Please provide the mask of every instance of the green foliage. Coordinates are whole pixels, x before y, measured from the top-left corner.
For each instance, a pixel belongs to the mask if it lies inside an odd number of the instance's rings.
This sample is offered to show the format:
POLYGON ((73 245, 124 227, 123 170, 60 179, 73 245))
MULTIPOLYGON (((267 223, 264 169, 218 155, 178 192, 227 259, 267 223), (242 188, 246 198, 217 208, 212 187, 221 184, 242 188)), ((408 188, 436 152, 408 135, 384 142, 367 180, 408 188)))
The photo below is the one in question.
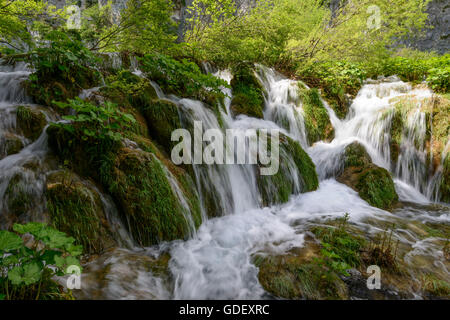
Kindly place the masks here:
POLYGON ((122 139, 121 132, 132 126, 130 125, 136 121, 132 115, 122 112, 115 104, 108 101, 100 106, 96 106, 79 98, 77 98, 66 103, 60 102, 54 102, 57 106, 63 109, 68 108, 74 109, 77 115, 64 116, 64 119, 70 121, 70 123, 60 123, 58 125, 73 133, 76 133, 80 135, 82 139, 87 140, 93 138, 102 140, 109 138, 116 142, 122 139))
MULTIPOLYGON (((426 80, 433 90, 437 92, 450 92, 450 65, 446 65, 448 66, 443 66, 439 68, 432 68, 427 71, 428 75, 426 79, 426 80)), ((449 56, 449 61, 450 59, 450 54, 449 56)))
POLYGON ((245 63, 240 63, 233 67, 233 78, 231 82, 231 86, 233 90, 233 99, 231 103, 231 109, 235 115, 244 114, 251 117, 263 118, 264 100, 263 90, 255 75, 255 71, 253 65, 243 62, 245 63))
POLYGON ((403 81, 420 82, 426 80, 432 89, 438 92, 448 92, 450 87, 450 54, 446 54, 441 56, 426 55, 422 54, 420 55, 414 51, 400 51, 398 54, 371 62, 365 63, 363 68, 367 70, 368 77, 375 77, 379 75, 383 75, 387 76, 394 75, 398 75, 403 81))
POLYGON ((221 86, 228 87, 228 84, 223 80, 215 77, 209 74, 203 74, 200 68, 196 64, 185 59, 178 61, 166 55, 160 54, 146 54, 141 60, 142 70, 147 73, 148 77, 157 82, 164 92, 169 93, 173 93, 185 97, 191 97, 200 100, 207 100, 211 94, 222 97, 221 86))
POLYGON ((91 49, 97 51, 117 52, 124 51, 139 53, 146 53, 154 51, 159 52, 165 52, 177 50, 175 41, 177 37, 176 30, 176 25, 171 18, 173 7, 172 1, 168 0, 128 0, 125 8, 120 11, 120 15, 113 14, 112 9, 112 1, 108 1, 108 4, 100 7, 96 4, 82 12, 81 27, 81 31, 83 38, 89 41, 91 49))
POLYGON ((319 263, 326 265, 330 270, 339 274, 343 274, 348 276, 347 270, 351 268, 355 268, 361 265, 360 251, 364 245, 363 239, 353 236, 346 231, 349 215, 345 214, 344 218, 341 218, 337 227, 335 228, 315 228, 313 231, 320 240, 323 247, 321 251, 322 256, 319 260, 319 263))
POLYGON ((46 46, 39 47, 30 54, 28 58, 31 65, 36 71, 29 78, 28 91, 34 98, 39 103, 50 105, 53 100, 60 101, 76 97, 81 89, 91 87, 98 81, 98 72, 91 67, 95 64, 97 58, 86 48, 77 32, 66 32, 54 30, 45 35, 46 46))
POLYGON ((354 63, 338 61, 327 61, 325 62, 320 62, 299 67, 296 73, 304 82, 313 87, 318 87, 322 89, 322 93, 324 97, 329 103, 339 117, 344 118, 348 110, 348 103, 345 94, 348 93, 354 95, 358 92, 366 76, 366 72, 354 63))
POLYGON ((0 295, 7 299, 60 299, 69 296, 62 292, 58 285, 51 278, 56 275, 66 275, 66 268, 72 265, 81 267, 77 257, 82 253, 82 247, 74 244, 75 239, 67 236, 63 233, 56 230, 41 223, 29 223, 25 225, 14 224, 14 232, 0 230, 0 295), (33 237, 31 242, 25 243, 21 235, 29 234, 33 237))
POLYGON ((396 260, 398 245, 400 240, 397 241, 395 246, 392 237, 394 228, 395 230, 395 225, 393 225, 389 233, 387 228, 382 235, 378 234, 374 240, 369 243, 366 254, 364 258, 366 264, 371 265, 377 265, 391 271, 398 272, 399 270, 396 260))
POLYGON ((33 38, 30 31, 43 31, 43 27, 48 27, 48 21, 53 20, 54 22, 59 21, 62 16, 62 12, 46 1, 40 0, 0 0, 0 53, 10 54, 24 51, 29 47, 34 45, 33 38))

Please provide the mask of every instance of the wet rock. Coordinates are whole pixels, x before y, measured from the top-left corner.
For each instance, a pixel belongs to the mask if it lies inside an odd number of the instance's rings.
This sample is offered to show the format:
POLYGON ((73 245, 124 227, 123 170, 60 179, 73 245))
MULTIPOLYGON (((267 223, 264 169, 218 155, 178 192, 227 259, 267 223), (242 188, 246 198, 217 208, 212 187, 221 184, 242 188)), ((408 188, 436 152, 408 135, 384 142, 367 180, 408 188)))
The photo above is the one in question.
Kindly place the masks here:
POLYGON ((303 103, 304 119, 309 145, 321 140, 330 141, 334 138, 334 129, 332 125, 327 111, 323 104, 318 90, 314 88, 309 90, 305 89, 300 89, 300 93, 303 103))
POLYGON ((102 252, 106 249, 116 245, 99 195, 95 189, 86 182, 84 182, 73 172, 66 170, 60 170, 50 174, 47 178, 46 187, 47 210, 51 219, 51 223, 59 230, 68 234, 76 239, 78 244, 82 245, 85 253, 93 254, 102 252))
POLYGON ((159 143, 170 156, 171 151, 175 143, 171 141, 171 135, 174 130, 182 128, 178 112, 178 108, 176 104, 167 100, 153 99, 148 105, 141 108, 141 110, 147 121, 151 137, 159 143))
POLYGON ((254 263, 259 269, 258 279, 263 288, 275 297, 290 299, 310 299, 314 300, 333 299, 347 299, 348 295, 347 288, 344 282, 334 273, 328 272, 325 266, 314 261, 320 256, 320 245, 309 237, 306 242, 304 247, 294 250, 286 255, 276 256, 254 256, 254 263))
POLYGON ((22 139, 18 136, 14 134, 8 133, 7 133, 0 137, 0 160, 7 156, 21 152, 19 151, 24 148, 24 144, 23 139, 22 139))
POLYGON ((43 130, 47 123, 46 118, 42 111, 34 109, 30 107, 20 106, 17 109, 17 125, 18 129, 22 132, 24 136, 32 141, 34 141, 41 135, 43 130))
POLYGON ((344 155, 344 167, 342 173, 337 177, 337 181, 347 185, 359 193, 360 197, 365 200, 371 205, 383 209, 390 209, 397 203, 398 198, 392 178, 391 174, 385 169, 374 165, 371 160, 364 147, 360 144, 356 142, 346 147, 344 155))
MULTIPOLYGON (((292 194, 314 191, 318 188, 318 179, 315 166, 308 154, 303 149, 298 142, 280 133, 280 158, 279 169, 277 173, 273 175, 268 175, 264 176, 259 174, 259 170, 257 170, 257 185, 261 195, 262 201, 265 206, 287 202, 292 194), (294 175, 296 170, 299 175, 294 175)), ((268 145, 271 144, 270 139, 268 139, 268 145)))
POLYGON ((83 271, 81 284, 82 288, 73 292, 77 299, 87 299, 91 300, 104 299, 168 299, 172 298, 173 286, 173 280, 168 266, 170 258, 169 254, 164 252, 156 254, 140 251, 136 252, 123 249, 112 249, 85 265, 83 271))

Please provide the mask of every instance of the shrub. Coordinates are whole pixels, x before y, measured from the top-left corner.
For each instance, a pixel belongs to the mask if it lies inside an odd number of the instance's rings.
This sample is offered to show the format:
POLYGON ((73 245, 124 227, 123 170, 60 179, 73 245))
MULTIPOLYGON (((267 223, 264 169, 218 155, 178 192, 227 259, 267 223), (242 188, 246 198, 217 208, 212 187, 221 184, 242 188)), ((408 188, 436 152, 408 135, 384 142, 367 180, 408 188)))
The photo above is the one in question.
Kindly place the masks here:
POLYGON ((131 126, 136 120, 132 115, 122 112, 117 106, 117 105, 108 101, 100 106, 96 106, 79 98, 77 98, 66 103, 60 102, 55 102, 57 106, 63 109, 68 108, 72 108, 77 114, 62 117, 72 123, 60 123, 58 125, 73 133, 77 133, 81 135, 82 139, 87 140, 93 138, 102 140, 109 138, 114 141, 118 141, 122 139, 121 131, 131 128, 131 126))
POLYGON ((97 62, 97 58, 84 45, 78 33, 74 32, 69 33, 55 30, 47 34, 44 38, 46 45, 38 48, 29 55, 29 61, 31 65, 36 71, 30 75, 28 87, 28 91, 35 99, 39 103, 50 105, 53 100, 64 101, 69 98, 73 98, 78 95, 82 88, 92 87, 97 82, 99 74, 91 66, 97 62))
POLYGON ((82 247, 74 244, 75 239, 67 236, 63 233, 41 223, 29 223, 25 225, 15 224, 13 228, 14 232, 0 230, 0 299, 59 299, 70 298, 70 294, 63 292, 61 287, 51 278, 56 275, 62 276, 66 274, 66 268, 73 265, 80 267, 80 263, 76 257, 82 253, 82 247), (28 234, 33 237, 33 241, 28 243, 18 236, 28 234))
POLYGON ((221 96, 223 96, 221 89, 222 86, 229 87, 225 81, 209 74, 203 74, 198 65, 185 59, 179 61, 162 54, 146 54, 141 60, 142 69, 147 73, 150 78, 157 82, 166 93, 170 93, 177 94, 184 97, 191 97, 200 100, 207 100, 211 94, 221 96))

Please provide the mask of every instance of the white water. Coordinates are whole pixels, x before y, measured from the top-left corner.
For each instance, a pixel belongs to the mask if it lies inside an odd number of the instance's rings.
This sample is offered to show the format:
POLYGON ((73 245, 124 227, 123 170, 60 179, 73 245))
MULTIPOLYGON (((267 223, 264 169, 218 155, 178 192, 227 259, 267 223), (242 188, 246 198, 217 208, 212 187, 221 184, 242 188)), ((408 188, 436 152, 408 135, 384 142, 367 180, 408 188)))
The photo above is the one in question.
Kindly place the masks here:
MULTIPOLYGON (((315 161, 321 182, 318 190, 305 194, 293 195, 288 203, 270 208, 261 208, 254 170, 249 166, 195 166, 196 182, 203 205, 207 195, 212 195, 219 217, 208 220, 203 207, 204 222, 188 241, 176 241, 143 250, 116 250, 89 264, 83 278, 85 297, 116 299, 259 299, 268 297, 257 280, 258 270, 251 261, 254 254, 283 254, 304 244, 304 231, 312 224, 320 224, 350 213, 350 223, 371 235, 383 230, 372 222, 402 219, 448 223, 450 218, 447 206, 437 210, 429 208, 429 199, 421 193, 423 187, 420 181, 420 167, 414 158, 424 150, 413 150, 411 141, 421 139, 423 119, 420 114, 408 120, 411 128, 420 128, 404 132, 405 138, 395 184, 401 200, 417 204, 398 210, 393 214, 370 206, 351 189, 335 181, 333 177, 339 170, 341 154, 350 142, 359 141, 365 146, 375 163, 391 170, 387 133, 391 118, 380 116, 383 111, 392 107, 388 100, 412 91, 409 85, 398 81, 366 84, 356 98, 346 119, 340 121, 326 104, 337 137, 330 143, 319 142, 308 147, 302 115, 302 108, 295 89, 297 84, 262 66, 258 75, 267 92, 264 119, 255 119, 243 116, 232 119, 230 109, 230 99, 226 99, 225 110, 221 112, 223 122, 221 127, 216 114, 198 101, 167 96, 153 83, 160 98, 170 99, 179 105, 181 121, 188 127, 196 120, 201 120, 205 128, 257 128, 278 129, 301 143, 315 161), (170 252, 170 279, 149 271, 145 264, 165 252, 170 252)), ((36 199, 42 197, 45 180, 45 165, 41 171, 28 173, 22 166, 31 159, 43 166, 48 153, 45 131, 39 139, 26 147, 19 153, 0 160, 0 208, 3 212, 6 201, 4 196, 7 183, 14 172, 34 176, 25 179, 27 186, 36 192, 36 199)), ((413 248, 403 258, 413 266, 422 257, 433 257, 434 263, 432 269, 450 277, 442 252, 435 239, 424 240, 407 230, 398 229, 393 236, 413 248)), ((22 91, 15 86, 26 78, 24 73, 0 74, 0 83, 7 84, 0 88, 0 106, 11 115, 2 119, 0 129, 10 131, 15 129, 14 106, 28 100, 22 91)), ((123 246, 131 247, 132 243, 117 217, 117 211, 110 197, 100 194, 110 225, 115 225, 119 238, 123 239, 123 246)), ((174 192, 187 210, 186 200, 175 180, 167 173, 174 192)), ((217 74, 229 82, 232 76, 225 71, 217 74)), ((298 182, 298 173, 292 169, 292 178, 298 182)), ((439 177, 438 172, 432 180, 435 185, 439 177)), ((289 162, 287 154, 281 160, 289 162)), ((35 214, 31 219, 43 218, 35 214)), ((424 90, 416 94, 427 95, 424 90)), ((232 91, 224 90, 230 97, 232 91)), ((84 92, 88 96, 94 90, 84 92)))
MULTIPOLYGON (((149 248, 147 253, 141 253, 141 259, 145 260, 147 256, 154 256, 156 252, 170 252, 171 258, 169 265, 172 280, 164 282, 153 273, 139 274, 140 281, 134 281, 131 289, 124 280, 130 275, 127 270, 128 260, 119 261, 116 267, 122 271, 108 272, 108 289, 102 290, 99 297, 119 297, 123 299, 136 298, 135 292, 141 293, 140 298, 157 299, 258 299, 269 297, 258 282, 258 270, 251 261, 254 254, 282 254, 304 244, 304 233, 310 224, 318 224, 350 214, 350 223, 370 235, 382 232, 382 227, 377 227, 376 220, 380 223, 402 219, 446 223, 450 221, 449 208, 429 209, 430 201, 413 182, 417 181, 417 167, 403 165, 406 175, 398 175, 394 182, 401 200, 417 204, 397 210, 395 214, 372 207, 359 197, 355 191, 335 181, 333 177, 340 169, 340 158, 346 146, 356 140, 363 144, 376 164, 391 170, 388 133, 391 118, 381 116, 385 110, 392 108, 389 99, 412 92, 409 85, 392 78, 385 82, 370 83, 363 87, 354 102, 346 119, 340 121, 324 101, 337 136, 331 143, 319 142, 308 148, 303 121, 301 102, 296 94, 296 82, 286 79, 268 69, 261 67, 258 77, 266 89, 266 106, 263 119, 256 119, 241 115, 234 119, 231 115, 229 98, 225 99, 225 111, 221 112, 224 128, 256 128, 277 129, 299 141, 307 150, 316 164, 321 183, 318 191, 292 196, 287 204, 262 209, 258 201, 258 193, 251 171, 244 166, 222 166, 196 167, 195 172, 201 198, 205 187, 214 194, 217 207, 226 215, 208 220, 204 215, 204 222, 192 239, 161 244, 161 248, 149 248), (149 283, 155 283, 151 289, 149 283)), ((393 237, 412 248, 403 258, 413 266, 421 259, 434 259, 433 267, 426 269, 446 276, 450 276, 441 248, 438 244, 439 239, 423 241, 412 231, 397 229, 393 237)), ((200 102, 188 99, 179 99, 173 96, 166 97, 155 83, 159 98, 171 99, 181 107, 181 118, 187 127, 195 120, 201 120, 205 128, 220 128, 217 116, 200 102)), ((414 161, 410 155, 416 152, 402 147, 404 161, 414 161)), ((230 72, 222 71, 215 74, 229 82, 231 78, 230 72)), ((420 119, 413 118, 409 120, 412 127, 419 125, 420 119)), ((419 90, 413 94, 425 96, 430 93, 425 90, 419 90)), ((230 89, 224 89, 227 95, 232 96, 230 89)), ((94 262, 93 268, 102 268, 94 262)))

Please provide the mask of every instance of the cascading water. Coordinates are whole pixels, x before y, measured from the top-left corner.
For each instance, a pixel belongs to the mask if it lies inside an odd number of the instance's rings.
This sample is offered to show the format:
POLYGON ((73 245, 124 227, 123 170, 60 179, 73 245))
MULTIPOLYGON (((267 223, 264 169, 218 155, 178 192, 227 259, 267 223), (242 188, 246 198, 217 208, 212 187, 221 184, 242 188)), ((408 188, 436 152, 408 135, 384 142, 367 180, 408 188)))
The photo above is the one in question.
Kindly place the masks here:
MULTIPOLYGON (((260 208, 258 191, 255 183, 254 170, 245 165, 219 166, 194 166, 200 197, 205 204, 205 191, 212 193, 219 209, 224 216, 208 220, 204 214, 204 222, 192 239, 163 244, 161 248, 152 248, 141 256, 144 262, 150 256, 170 252, 171 258, 169 264, 170 280, 159 278, 152 273, 139 274, 140 281, 135 283, 136 287, 128 288, 124 281, 130 274, 126 271, 129 261, 123 258, 123 252, 117 254, 116 271, 108 274, 108 288, 100 292, 100 297, 134 298, 136 290, 143 298, 160 299, 258 299, 268 297, 258 280, 258 268, 251 262, 255 254, 283 254, 304 244, 304 232, 309 225, 340 217, 346 212, 350 214, 350 222, 370 235, 382 232, 381 227, 376 227, 376 221, 390 221, 395 217, 388 212, 370 206, 358 196, 356 192, 330 178, 339 170, 339 160, 346 146, 356 140, 365 146, 376 164, 391 170, 388 143, 391 117, 382 111, 390 107, 389 99, 410 92, 412 88, 407 84, 397 81, 368 84, 363 88, 354 102, 349 115, 345 120, 339 120, 329 106, 323 101, 337 136, 331 143, 319 142, 308 148, 303 120, 302 104, 296 93, 297 82, 286 79, 265 67, 260 67, 258 77, 266 90, 266 104, 263 119, 256 119, 241 115, 235 118, 231 116, 230 105, 232 94, 231 89, 223 89, 226 95, 224 108, 220 111, 221 125, 217 114, 198 101, 165 96, 159 87, 153 83, 159 98, 171 100, 180 106, 180 117, 186 128, 192 128, 194 121, 202 121, 203 129, 278 129, 303 145, 316 163, 318 173, 322 180, 317 191, 292 197, 288 204, 266 208, 260 208), (146 287, 146 283, 154 283, 153 291, 146 287)), ((415 248, 404 257, 411 264, 417 263, 418 259, 427 259, 432 256, 436 261, 443 261, 443 255, 436 243, 437 239, 427 243, 421 242, 420 237, 399 231, 396 235, 400 241, 412 245, 416 243, 415 248)), ((418 216, 416 207, 409 207, 397 212, 398 216, 408 218, 420 216, 421 221, 449 221, 448 213, 428 211, 427 207, 421 208, 418 216)), ((406 181, 396 180, 400 198, 426 206, 430 201, 406 181)), ((215 75, 230 82, 231 74, 226 71, 220 71, 215 75)), ((445 276, 450 273, 442 262, 437 269, 445 276)), ((282 163, 290 162, 289 156, 281 154, 282 163)), ((91 268, 103 270, 100 264, 94 263, 91 268)), ((292 176, 298 181, 298 172, 292 171, 292 176)), ((131 259, 137 259, 133 252, 127 252, 131 259)))
MULTIPOLYGON (((0 229, 10 229, 13 223, 35 221, 48 222, 45 193, 46 183, 49 174, 59 169, 56 161, 48 149, 46 126, 40 135, 34 142, 25 137, 17 124, 17 111, 19 106, 24 106, 34 111, 43 113, 47 123, 60 121, 59 116, 50 109, 31 104, 31 100, 26 94, 24 82, 32 72, 25 63, 17 63, 13 65, 2 65, 0 60, 0 229), (10 155, 6 147, 13 138, 20 142, 19 149, 10 155)), ((85 181, 99 196, 106 216, 119 244, 126 247, 134 247, 132 241, 121 223, 115 204, 109 196, 103 194, 93 185, 85 181)), ((83 92, 87 96, 99 88, 94 88, 83 92)))
MULTIPOLYGON (((218 112, 206 107, 202 102, 165 95, 156 84, 152 83, 160 99, 169 99, 180 107, 180 118, 184 126, 192 129, 194 121, 202 121, 203 130, 214 128, 223 132, 227 129, 276 129, 299 142, 311 156, 316 165, 321 182, 318 191, 292 196, 287 204, 262 208, 254 167, 249 165, 193 165, 198 192, 203 208, 203 225, 186 241, 175 241, 144 249, 115 249, 87 265, 83 276, 81 296, 87 298, 131 299, 135 298, 150 299, 259 299, 269 297, 258 281, 258 269, 253 262, 254 255, 282 254, 303 246, 308 226, 320 224, 349 212, 351 224, 371 235, 380 233, 385 222, 410 221, 445 223, 450 221, 448 207, 430 208, 428 199, 420 193, 434 194, 441 178, 439 169, 431 179, 417 184, 423 178, 423 127, 425 119, 420 111, 410 113, 404 132, 397 166, 392 168, 388 136, 393 114, 385 111, 393 109, 390 99, 408 94, 429 95, 428 90, 413 90, 409 85, 395 79, 367 83, 357 96, 346 119, 339 120, 329 106, 324 102, 335 131, 335 139, 329 143, 321 142, 308 146, 303 118, 302 102, 297 93, 298 83, 287 79, 269 69, 260 66, 257 77, 264 86, 266 97, 264 119, 256 119, 241 115, 233 119, 230 109, 232 93, 230 89, 223 89, 226 95, 225 104, 218 112), (370 206, 351 189, 333 179, 342 164, 339 160, 346 146, 356 140, 365 146, 374 163, 394 172, 397 176, 396 185, 401 199, 410 203, 393 214, 370 206), (168 252, 170 256, 167 273, 163 275, 147 269, 154 259, 162 259, 168 252), (205 204, 209 201, 214 204, 217 218, 207 219, 205 204)), ((0 160, 0 216, 1 227, 11 222, 5 220, 6 190, 13 173, 19 173, 27 186, 42 206, 46 173, 56 169, 48 160, 46 130, 34 143, 24 140, 24 147, 19 153, 7 156, 0 160), (38 163, 39 170, 30 172, 26 165, 30 162, 38 163)), ((442 239, 438 237, 423 240, 420 235, 408 230, 397 229, 394 236, 403 244, 413 248, 403 258, 411 266, 426 262, 433 271, 448 277, 450 273, 440 246, 442 239)), ((28 101, 19 84, 27 77, 26 70, 3 69, 0 80, 5 86, 0 87, 1 136, 15 130, 15 110, 17 105, 28 101)), ((99 193, 107 218, 114 229, 121 246, 131 248, 133 244, 123 227, 112 199, 94 188, 99 193)), ((175 178, 166 170, 167 176, 175 194, 186 211, 186 218, 190 225, 187 202, 175 178)), ((300 176, 289 154, 280 153, 281 161, 289 170, 293 182, 300 182, 300 176)), ((215 74, 230 83, 231 74, 224 70, 215 74)), ((46 217, 36 214, 28 219, 38 220, 46 217)), ((83 98, 94 92, 94 88, 83 92, 83 98)), ((294 187, 294 193, 301 191, 299 184, 294 187)))

